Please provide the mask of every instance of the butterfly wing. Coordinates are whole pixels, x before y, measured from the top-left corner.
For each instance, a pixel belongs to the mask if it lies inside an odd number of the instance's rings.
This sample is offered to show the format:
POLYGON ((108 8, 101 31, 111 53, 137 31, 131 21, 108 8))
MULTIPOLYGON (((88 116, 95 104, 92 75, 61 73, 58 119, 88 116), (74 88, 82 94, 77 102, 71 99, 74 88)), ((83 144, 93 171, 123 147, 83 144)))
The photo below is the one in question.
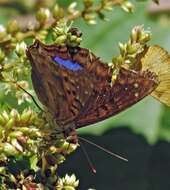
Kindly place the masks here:
POLYGON ((99 89, 107 83, 107 80, 111 80, 111 71, 97 58, 91 53, 87 49, 79 48, 77 49, 77 53, 72 55, 66 46, 61 47, 55 45, 47 46, 37 41, 33 45, 28 48, 27 55, 31 62, 32 68, 32 80, 35 91, 43 105, 45 105, 48 109, 53 115, 58 123, 64 125, 73 121, 74 121, 77 116, 80 115, 81 110, 84 108, 86 103, 96 90, 93 89, 99 89), (57 59, 57 63, 53 62, 57 59))
POLYGON ((100 93, 93 96, 93 101, 89 102, 88 105, 82 113, 77 119, 75 123, 76 123, 77 128, 82 127, 86 125, 96 123, 94 122, 100 121, 116 114, 124 110, 134 104, 148 95, 158 86, 158 81, 156 75, 148 71, 144 72, 138 72, 127 70, 123 68, 121 68, 117 78, 114 83, 112 87, 103 89, 100 93))
POLYGON ((32 79, 34 88, 40 100, 48 109, 53 115, 58 123, 64 125, 74 122, 78 128, 80 127, 100 121, 116 114, 122 111, 128 107, 134 104, 153 91, 158 84, 157 77, 148 71, 142 72, 137 72, 121 68, 116 80, 112 86, 110 85, 112 76, 112 70, 87 49, 78 47, 74 49, 74 53, 71 53, 67 46, 45 45, 37 41, 32 46, 28 48, 27 54, 32 64, 32 79), (57 60, 57 64, 54 64, 54 60, 57 60))
POLYGON ((158 78, 160 82, 158 86, 153 92, 151 95, 160 101, 168 106, 170 106, 170 56, 168 52, 162 48, 157 45, 153 45, 155 46, 150 46, 147 50, 146 54, 142 57, 141 62, 142 71, 149 70, 153 72, 158 75, 158 78))

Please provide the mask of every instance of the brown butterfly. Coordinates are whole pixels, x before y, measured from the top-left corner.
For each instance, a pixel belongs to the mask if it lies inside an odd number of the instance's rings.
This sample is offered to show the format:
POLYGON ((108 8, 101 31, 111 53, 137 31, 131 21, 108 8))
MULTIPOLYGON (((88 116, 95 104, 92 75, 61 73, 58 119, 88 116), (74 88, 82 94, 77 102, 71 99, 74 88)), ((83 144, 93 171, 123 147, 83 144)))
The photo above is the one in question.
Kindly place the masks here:
MULTIPOLYGON (((40 101, 45 105, 56 121, 66 134, 66 136, 69 136, 71 132, 78 128, 101 121, 122 111, 134 104, 153 92, 153 96, 158 97, 159 93, 159 99, 165 103, 169 102, 163 98, 165 90, 161 91, 163 85, 167 87, 167 81, 164 83, 165 79, 169 80, 164 70, 159 68, 160 64, 167 65, 167 70, 170 70, 168 55, 165 50, 157 46, 153 46, 147 49, 141 60, 137 62, 138 66, 134 66, 134 68, 142 68, 139 70, 132 70, 121 67, 115 81, 112 81, 112 69, 87 49, 79 47, 70 48, 66 44, 65 46, 53 45, 45 45, 36 40, 34 44, 27 48, 27 55, 31 63, 32 69, 32 80, 34 88, 40 101), (152 68, 151 65, 158 63, 159 66, 152 68), (162 73, 158 72, 156 70, 162 70, 162 73), (153 64, 152 61, 156 61, 153 64)), ((76 136, 74 141, 77 142, 76 136)))

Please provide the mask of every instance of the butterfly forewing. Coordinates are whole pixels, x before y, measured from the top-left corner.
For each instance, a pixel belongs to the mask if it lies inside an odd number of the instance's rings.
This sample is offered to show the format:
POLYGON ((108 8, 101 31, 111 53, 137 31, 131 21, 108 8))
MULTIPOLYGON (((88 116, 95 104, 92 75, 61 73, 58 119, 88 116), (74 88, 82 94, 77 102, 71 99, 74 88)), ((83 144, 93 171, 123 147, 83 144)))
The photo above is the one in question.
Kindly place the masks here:
POLYGON ((55 54, 55 56, 59 56, 66 59, 66 57, 71 58, 65 48, 61 48, 58 52, 58 45, 56 48, 47 46, 48 49, 43 48, 40 44, 35 44, 29 48, 27 54, 31 61, 32 65, 32 79, 34 88, 40 100, 49 110, 53 115, 58 123, 62 123, 63 125, 67 123, 72 122, 79 114, 87 101, 93 92, 93 89, 97 80, 84 69, 76 71, 73 71, 65 68, 54 62, 53 58, 55 54), (50 48, 50 53, 48 52, 50 48))

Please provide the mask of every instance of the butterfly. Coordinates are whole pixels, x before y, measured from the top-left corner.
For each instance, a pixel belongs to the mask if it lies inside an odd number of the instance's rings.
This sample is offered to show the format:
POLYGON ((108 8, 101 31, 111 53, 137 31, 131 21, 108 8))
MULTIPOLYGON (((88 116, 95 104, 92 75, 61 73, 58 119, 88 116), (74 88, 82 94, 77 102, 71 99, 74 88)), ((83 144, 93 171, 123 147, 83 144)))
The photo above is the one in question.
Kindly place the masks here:
MULTIPOLYGON (((144 56, 135 64, 134 68, 128 69, 120 67, 116 78, 113 82, 112 77, 113 69, 103 62, 100 59, 87 49, 79 47, 70 47, 66 45, 62 46, 53 44, 51 45, 46 45, 37 40, 36 40, 34 44, 28 47, 27 52, 28 59, 30 60, 32 69, 31 73, 33 86, 38 97, 42 104, 46 106, 58 125, 64 130, 68 137, 72 131, 78 128, 101 121, 114 115, 128 108, 142 99, 146 96, 152 93, 155 97, 168 104, 164 97, 165 88, 170 84, 165 80, 169 80, 169 71, 170 69, 168 55, 165 50, 157 46, 153 46, 147 49, 144 56), (160 69, 160 64, 167 65, 167 70, 160 69)), ((75 143, 77 140, 75 136, 75 143)))

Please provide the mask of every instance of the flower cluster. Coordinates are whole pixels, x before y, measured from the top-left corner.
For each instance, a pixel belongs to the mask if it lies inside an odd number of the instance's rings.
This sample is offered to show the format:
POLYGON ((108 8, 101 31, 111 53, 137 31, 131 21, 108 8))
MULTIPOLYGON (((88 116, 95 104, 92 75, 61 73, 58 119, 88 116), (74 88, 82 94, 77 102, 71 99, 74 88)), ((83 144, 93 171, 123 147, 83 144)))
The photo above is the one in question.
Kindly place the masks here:
POLYGON ((35 154, 37 151, 37 146, 40 140, 41 134, 40 130, 39 130, 41 125, 44 125, 44 121, 40 118, 38 117, 37 113, 30 109, 25 109, 20 114, 16 109, 12 109, 10 112, 4 111, 0 114, 0 154, 1 160, 7 160, 8 156, 29 156, 35 154))
POLYGON ((120 56, 114 56, 112 60, 112 66, 115 70, 115 73, 118 68, 123 65, 124 67, 129 68, 133 67, 133 66, 137 61, 139 55, 141 55, 144 50, 144 49, 151 38, 151 32, 148 30, 144 30, 143 26, 135 26, 132 30, 130 36, 130 37, 127 43, 119 43, 120 56))

